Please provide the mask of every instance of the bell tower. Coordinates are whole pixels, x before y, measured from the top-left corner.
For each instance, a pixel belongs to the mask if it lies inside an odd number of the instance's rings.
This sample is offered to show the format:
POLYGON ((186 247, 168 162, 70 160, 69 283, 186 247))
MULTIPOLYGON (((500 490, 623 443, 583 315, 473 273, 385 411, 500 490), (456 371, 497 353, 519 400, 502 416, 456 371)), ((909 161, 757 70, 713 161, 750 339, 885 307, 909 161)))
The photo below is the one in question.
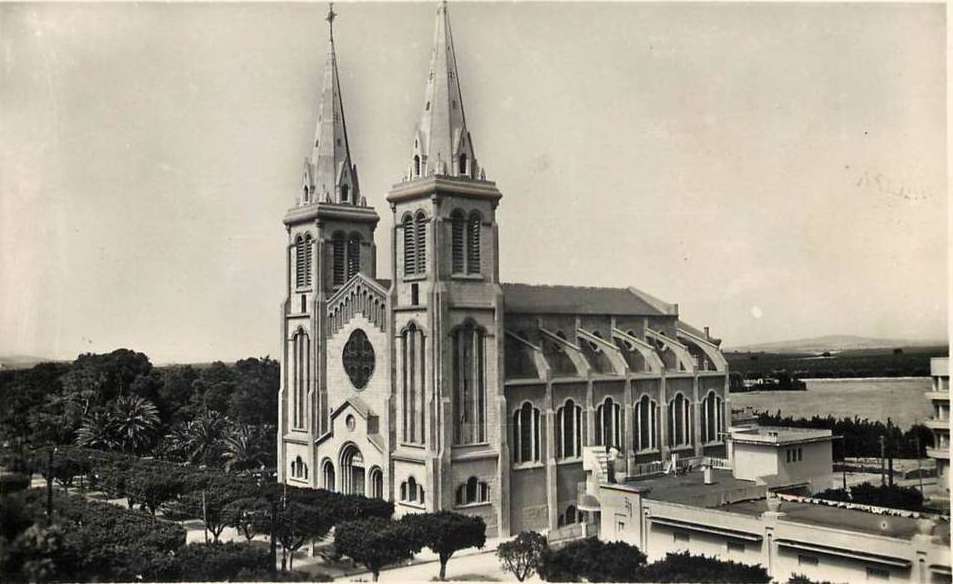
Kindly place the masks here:
POLYGON ((427 509, 454 509, 456 491, 472 477, 487 485, 492 504, 467 511, 483 516, 490 532, 508 533, 509 512, 506 501, 508 458, 505 404, 503 392, 503 297, 499 279, 497 208, 502 195, 479 166, 466 121, 447 5, 444 1, 437 7, 431 62, 426 81, 422 111, 414 133, 406 176, 386 196, 394 218, 392 263, 394 278, 389 302, 394 311, 396 450, 394 457, 394 485, 411 480, 424 484, 429 495, 424 504, 427 509))
POLYGON ((376 274, 376 252, 374 234, 379 217, 361 193, 356 166, 351 160, 334 43, 333 26, 336 16, 332 3, 327 16, 329 39, 318 118, 310 155, 305 159, 300 189, 295 199, 295 206, 288 210, 283 221, 288 235, 286 251, 286 292, 282 307, 282 372, 279 396, 278 463, 279 480, 284 481, 291 474, 297 482, 318 486, 314 441, 327 431, 329 410, 327 384, 328 299, 358 273, 374 278, 376 274))

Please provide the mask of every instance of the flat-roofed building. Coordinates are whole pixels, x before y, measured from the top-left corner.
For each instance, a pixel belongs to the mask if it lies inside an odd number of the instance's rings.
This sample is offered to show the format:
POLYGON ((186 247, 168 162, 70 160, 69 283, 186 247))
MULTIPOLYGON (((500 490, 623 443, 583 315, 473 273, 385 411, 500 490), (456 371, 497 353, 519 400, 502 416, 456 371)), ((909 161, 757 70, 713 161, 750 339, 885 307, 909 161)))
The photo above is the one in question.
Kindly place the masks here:
POLYGON ((734 478, 765 481, 775 488, 783 488, 788 492, 811 493, 830 488, 832 480, 832 434, 831 430, 804 428, 755 426, 744 428, 732 428, 728 447, 728 455, 734 478))
POLYGON ((932 431, 934 435, 934 446, 927 449, 927 455, 936 460, 938 484, 945 494, 949 497, 950 491, 949 461, 950 455, 950 395, 949 372, 949 357, 931 358, 931 372, 932 386, 931 391, 926 393, 926 397, 931 401, 933 408, 933 416, 924 422, 932 431))

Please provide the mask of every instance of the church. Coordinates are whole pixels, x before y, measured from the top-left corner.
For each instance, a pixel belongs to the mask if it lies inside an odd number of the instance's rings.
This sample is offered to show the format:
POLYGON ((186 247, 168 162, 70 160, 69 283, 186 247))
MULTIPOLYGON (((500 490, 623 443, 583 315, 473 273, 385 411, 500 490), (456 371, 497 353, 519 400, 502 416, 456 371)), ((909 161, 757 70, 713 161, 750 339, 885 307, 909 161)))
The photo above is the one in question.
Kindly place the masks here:
POLYGON ((615 476, 626 477, 680 458, 724 456, 729 412, 727 365, 715 337, 680 320, 678 307, 635 288, 595 288, 501 282, 498 211, 503 195, 482 169, 467 125, 447 5, 437 6, 432 56, 416 131, 409 138, 404 179, 385 196, 390 215, 384 225, 391 244, 389 279, 379 278, 375 238, 383 203, 363 195, 349 148, 333 38, 333 9, 328 16, 331 31, 314 142, 293 207, 286 214, 286 286, 281 311, 282 342, 278 442, 278 480, 288 484, 393 500, 397 515, 423 511, 450 510, 483 517, 490 537, 531 529, 552 532, 598 515, 599 503, 586 484, 591 474, 610 465, 615 476))

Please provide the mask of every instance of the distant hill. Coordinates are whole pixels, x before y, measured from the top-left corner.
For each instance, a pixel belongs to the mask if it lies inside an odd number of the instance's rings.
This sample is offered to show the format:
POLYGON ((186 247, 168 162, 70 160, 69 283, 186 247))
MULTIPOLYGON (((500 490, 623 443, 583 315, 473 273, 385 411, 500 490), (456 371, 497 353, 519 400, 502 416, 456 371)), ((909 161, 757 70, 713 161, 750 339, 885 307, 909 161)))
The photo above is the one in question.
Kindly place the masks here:
POLYGON ((864 337, 852 335, 828 335, 813 338, 764 343, 735 347, 725 348, 726 351, 743 352, 814 353, 870 349, 886 349, 912 347, 941 346, 948 344, 945 340, 935 340, 929 341, 902 339, 883 339, 864 337))
POLYGON ((30 368, 40 363, 49 362, 61 362, 64 360, 45 357, 22 355, 0 355, 0 369, 25 369, 30 368))

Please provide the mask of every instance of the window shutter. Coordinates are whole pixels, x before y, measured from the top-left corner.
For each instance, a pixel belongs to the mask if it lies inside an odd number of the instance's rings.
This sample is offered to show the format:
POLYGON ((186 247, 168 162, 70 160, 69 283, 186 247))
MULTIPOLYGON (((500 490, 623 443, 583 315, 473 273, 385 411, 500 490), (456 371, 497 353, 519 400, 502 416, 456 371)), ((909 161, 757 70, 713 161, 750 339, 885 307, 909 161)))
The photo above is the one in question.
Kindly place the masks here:
POLYGON ((404 256, 404 275, 412 275, 416 273, 416 240, 414 227, 412 218, 409 215, 404 218, 403 225, 404 256))
POLYGON ((481 271, 480 260, 481 262, 481 232, 481 219, 478 214, 472 213, 469 218, 467 240, 467 273, 474 274, 479 274, 481 271))
POLYGON ((416 260, 415 273, 420 274, 426 273, 426 219, 423 213, 419 212, 416 217, 416 260))
POLYGON ((462 214, 456 213, 452 219, 452 272, 458 274, 464 272, 464 240, 465 222, 462 214))
POLYGON ((344 283, 345 279, 345 251, 346 241, 342 238, 335 238, 333 241, 333 285, 340 285, 344 283))

